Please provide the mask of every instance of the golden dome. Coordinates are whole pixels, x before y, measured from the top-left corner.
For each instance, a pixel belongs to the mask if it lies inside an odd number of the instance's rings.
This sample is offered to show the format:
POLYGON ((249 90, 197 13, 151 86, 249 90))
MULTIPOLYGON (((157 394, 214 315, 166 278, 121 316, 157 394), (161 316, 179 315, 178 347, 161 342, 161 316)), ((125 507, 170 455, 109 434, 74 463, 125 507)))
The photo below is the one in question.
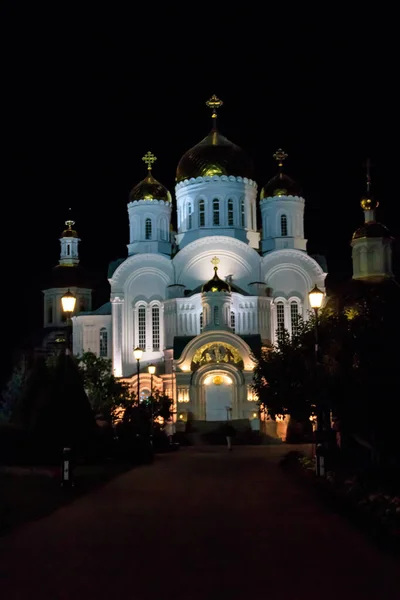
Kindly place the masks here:
POLYGON ((214 94, 205 104, 212 110, 212 118, 213 126, 211 132, 202 140, 196 145, 187 151, 180 160, 177 168, 176 177, 177 182, 193 178, 202 177, 223 176, 239 176, 253 179, 254 168, 252 162, 242 149, 238 146, 231 142, 217 131, 216 123, 217 117, 217 111, 224 103, 214 94))
POLYGON ((192 178, 211 176, 217 175, 236 176, 246 177, 252 180, 254 171, 252 162, 242 149, 230 141, 216 130, 212 130, 205 138, 192 148, 187 151, 180 160, 177 168, 176 177, 177 182, 192 178))
POLYGON ((62 232, 61 237, 69 237, 78 238, 78 234, 76 230, 72 229, 72 227, 75 223, 75 222, 71 220, 67 220, 64 224, 68 227, 62 232))
POLYGON ((269 180, 269 181, 262 189, 260 195, 260 199, 277 196, 300 196, 302 192, 300 186, 293 180, 288 176, 281 172, 275 176, 269 180))
POLYGON ((363 197, 362 198, 360 202, 361 208, 365 211, 374 210, 379 206, 379 202, 375 200, 372 196, 368 195, 363 197))
POLYGON ((143 180, 134 187, 130 193, 129 198, 130 201, 141 200, 163 200, 171 203, 171 195, 167 188, 157 181, 152 175, 150 171, 144 180, 143 180))
POLYGON ((129 195, 129 202, 140 200, 162 200, 167 202, 171 202, 171 195, 167 188, 164 186, 154 178, 151 172, 151 164, 157 159, 151 152, 147 152, 142 159, 147 165, 148 171, 146 178, 137 184, 131 191, 129 195))
POLYGON ((214 274, 213 278, 203 285, 202 292, 231 292, 231 287, 227 282, 220 279, 217 273, 218 269, 219 259, 216 257, 214 257, 211 262, 214 264, 214 274))
POLYGON ((260 200, 268 197, 285 196, 300 196, 302 192, 300 187, 295 181, 285 174, 283 172, 283 161, 289 156, 280 148, 274 153, 273 158, 278 161, 279 169, 278 174, 269 180, 266 185, 261 189, 260 200))

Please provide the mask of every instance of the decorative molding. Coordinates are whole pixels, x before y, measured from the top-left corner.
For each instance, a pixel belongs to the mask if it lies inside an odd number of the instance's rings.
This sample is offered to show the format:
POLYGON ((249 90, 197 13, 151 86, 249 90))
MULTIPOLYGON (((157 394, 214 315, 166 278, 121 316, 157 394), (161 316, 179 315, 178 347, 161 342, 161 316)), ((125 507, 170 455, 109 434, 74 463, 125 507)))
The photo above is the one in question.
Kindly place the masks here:
POLYGON ((154 199, 148 200, 140 199, 142 200, 136 200, 132 201, 127 204, 128 209, 139 205, 145 205, 149 206, 150 204, 153 205, 162 205, 166 206, 170 211, 171 209, 172 202, 161 200, 154 199))
POLYGON ((281 200, 286 201, 293 201, 298 202, 303 204, 305 203, 305 199, 301 196, 296 196, 289 195, 285 196, 271 196, 265 197, 261 200, 260 201, 260 207, 264 204, 270 204, 275 203, 281 200))
POLYGON ((227 181, 234 182, 245 183, 257 189, 258 187, 257 183, 254 181, 245 177, 237 176, 229 176, 223 175, 221 176, 211 176, 193 178, 187 179, 176 184, 175 189, 176 191, 184 187, 190 186, 194 183, 225 182, 227 181))
MULTIPOLYGON (((328 275, 322 269, 315 259, 314 259, 306 253, 300 250, 294 249, 280 249, 269 252, 262 257, 262 261, 261 263, 262 267, 267 267, 268 262, 271 262, 283 258, 288 257, 289 259, 293 257, 298 259, 302 262, 307 264, 312 269, 314 273, 320 277, 328 275)), ((297 265, 290 263, 280 263, 276 266, 279 267, 292 268, 297 265)), ((269 273, 268 269, 265 273, 269 273)), ((276 267, 273 268, 276 270, 276 267)))
MULTIPOLYGON (((127 270, 129 275, 135 268, 137 263, 142 266, 143 262, 164 263, 158 270, 165 275, 165 270, 163 271, 168 265, 172 275, 172 263, 171 259, 161 254, 147 253, 142 254, 135 254, 127 257, 124 262, 120 264, 114 272, 111 278, 107 279, 112 287, 115 283, 123 277, 127 270)), ((141 268, 143 268, 147 270, 146 266, 141 268)))

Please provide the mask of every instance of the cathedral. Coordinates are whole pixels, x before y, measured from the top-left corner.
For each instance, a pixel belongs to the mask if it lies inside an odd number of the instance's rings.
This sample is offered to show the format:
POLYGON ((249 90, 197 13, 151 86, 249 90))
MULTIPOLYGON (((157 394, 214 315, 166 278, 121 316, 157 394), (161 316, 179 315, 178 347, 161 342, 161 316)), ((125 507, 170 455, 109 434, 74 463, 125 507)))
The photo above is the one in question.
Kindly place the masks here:
MULTIPOLYGON (((304 237, 304 199, 300 186, 285 173, 285 153, 281 148, 275 152, 276 174, 260 188, 253 178, 253 163, 245 152, 222 134, 217 124, 217 113, 223 103, 215 95, 206 103, 211 113, 211 130, 205 138, 184 153, 176 168, 175 198, 156 178, 155 156, 149 151, 143 157, 147 174, 131 191, 128 200, 129 237, 126 257, 110 265, 108 276, 111 290, 110 302, 92 311, 90 289, 77 285, 67 285, 78 301, 72 321, 73 352, 78 356, 87 350, 111 359, 115 376, 128 382, 146 398, 153 388, 173 398, 176 418, 182 421, 207 421, 244 420, 256 426, 259 415, 255 397, 251 387, 255 357, 261 348, 273 345, 280 330, 295 331, 299 316, 307 320, 310 310, 308 293, 316 285, 324 293, 326 273, 324 261, 307 253, 307 241, 304 237), (176 232, 171 227, 172 210, 176 210, 176 232), (149 375, 149 365, 155 365, 155 375, 149 375)), ((366 277, 372 268, 378 274, 390 270, 389 236, 375 223, 374 206, 364 201, 366 222, 356 233, 352 242, 357 278, 366 277), (378 259, 369 251, 378 240, 382 247, 382 256, 378 259)), ((78 238, 73 221, 68 221, 61 237, 61 254, 59 267, 72 274, 79 263, 78 238)), ((67 286, 57 285, 44 291, 45 328, 61 319, 60 299, 67 286)))

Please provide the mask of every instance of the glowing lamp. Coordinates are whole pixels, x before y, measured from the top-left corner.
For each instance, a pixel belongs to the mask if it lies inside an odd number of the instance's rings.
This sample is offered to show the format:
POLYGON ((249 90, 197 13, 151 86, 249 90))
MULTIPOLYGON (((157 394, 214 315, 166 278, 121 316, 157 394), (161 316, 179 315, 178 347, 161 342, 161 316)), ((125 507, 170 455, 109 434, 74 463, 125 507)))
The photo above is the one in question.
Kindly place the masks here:
POLYGON ((76 301, 76 297, 71 293, 69 289, 68 288, 68 292, 66 293, 61 297, 62 309, 64 313, 73 313, 75 308, 76 301))
POLYGON ((309 298, 310 304, 313 309, 317 309, 321 308, 323 300, 324 294, 316 285, 315 286, 309 293, 309 298))
POLYGON ((140 361, 141 357, 142 359, 143 352, 142 348, 138 347, 136 347, 133 351, 134 356, 137 361, 140 361))
POLYGON ((148 371, 150 375, 154 375, 156 370, 156 366, 152 364, 151 363, 148 367, 148 371))

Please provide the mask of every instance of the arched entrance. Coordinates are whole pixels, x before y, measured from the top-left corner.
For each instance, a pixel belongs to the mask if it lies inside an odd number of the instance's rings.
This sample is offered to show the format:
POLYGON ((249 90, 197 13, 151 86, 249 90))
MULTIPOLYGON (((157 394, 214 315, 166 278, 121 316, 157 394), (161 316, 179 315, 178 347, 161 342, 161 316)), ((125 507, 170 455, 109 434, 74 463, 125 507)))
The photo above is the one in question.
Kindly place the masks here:
POLYGON ((207 374, 203 382, 204 387, 205 405, 205 417, 207 421, 221 421, 231 419, 232 414, 233 394, 233 381, 231 377, 224 372, 215 370, 207 374))

